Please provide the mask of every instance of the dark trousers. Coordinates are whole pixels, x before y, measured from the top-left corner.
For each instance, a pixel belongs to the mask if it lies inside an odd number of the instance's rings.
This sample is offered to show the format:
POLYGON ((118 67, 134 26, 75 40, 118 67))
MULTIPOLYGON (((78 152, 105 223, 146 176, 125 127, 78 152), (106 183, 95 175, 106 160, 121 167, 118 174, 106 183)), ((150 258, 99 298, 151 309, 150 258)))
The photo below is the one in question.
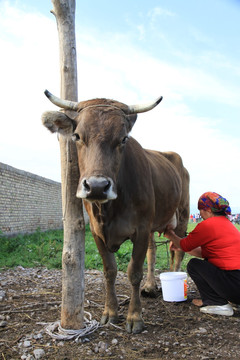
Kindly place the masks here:
POLYGON ((202 260, 197 258, 192 258, 187 265, 187 269, 188 273, 196 285, 198 289, 202 299, 204 305, 224 305, 228 303, 228 301, 232 302, 236 304, 240 304, 240 270, 222 270, 210 263, 206 260, 202 260))

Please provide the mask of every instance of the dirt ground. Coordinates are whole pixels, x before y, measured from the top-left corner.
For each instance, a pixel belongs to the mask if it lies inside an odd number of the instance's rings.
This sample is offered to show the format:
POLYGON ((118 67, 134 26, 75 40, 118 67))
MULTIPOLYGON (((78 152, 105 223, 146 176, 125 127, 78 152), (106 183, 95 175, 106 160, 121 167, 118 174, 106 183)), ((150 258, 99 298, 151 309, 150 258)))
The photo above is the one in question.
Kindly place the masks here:
MULTIPOLYGON (((192 282, 188 277, 188 301, 171 303, 163 301, 161 293, 155 298, 142 297, 143 313, 146 328, 141 334, 131 335, 126 333, 124 321, 126 317, 130 289, 126 274, 120 272, 117 279, 117 292, 120 296, 120 312, 124 320, 117 327, 111 325, 100 327, 93 333, 77 341, 73 340, 65 341, 53 339, 45 330, 43 323, 50 323, 60 319, 61 293, 61 270, 48 270, 44 268, 25 269, 21 267, 0 272, 0 359, 4 360, 11 359, 47 359, 68 360, 79 359, 83 360, 106 359, 169 359, 199 359, 203 360, 212 359, 240 359, 240 311, 236 308, 233 317, 213 316, 200 313, 198 308, 191 304, 191 299, 198 296, 196 289, 192 282)), ((85 310, 91 313, 93 319, 99 321, 103 310, 104 298, 103 273, 92 270, 85 273, 85 310)))

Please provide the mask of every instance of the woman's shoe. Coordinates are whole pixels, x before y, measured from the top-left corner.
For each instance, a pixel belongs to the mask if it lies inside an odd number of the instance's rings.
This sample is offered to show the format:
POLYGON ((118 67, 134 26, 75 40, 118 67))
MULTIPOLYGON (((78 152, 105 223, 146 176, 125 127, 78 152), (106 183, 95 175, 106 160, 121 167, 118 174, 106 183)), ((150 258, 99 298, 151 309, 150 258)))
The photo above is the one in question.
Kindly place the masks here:
POLYGON ((229 304, 225 304, 227 305, 210 305, 199 308, 202 313, 218 315, 232 316, 234 312, 232 306, 229 304))

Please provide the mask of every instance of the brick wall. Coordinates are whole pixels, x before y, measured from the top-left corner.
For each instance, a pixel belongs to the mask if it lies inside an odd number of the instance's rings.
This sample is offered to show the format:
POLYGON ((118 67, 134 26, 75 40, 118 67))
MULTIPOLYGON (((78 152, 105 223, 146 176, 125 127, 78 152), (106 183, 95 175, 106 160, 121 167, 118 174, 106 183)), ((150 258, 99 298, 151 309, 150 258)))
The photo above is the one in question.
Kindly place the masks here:
POLYGON ((20 170, 4 164, 0 162, 0 230, 5 234, 13 234, 23 232, 33 232, 39 228, 43 231, 50 229, 58 229, 62 228, 62 215, 61 192, 61 184, 57 182, 20 170))

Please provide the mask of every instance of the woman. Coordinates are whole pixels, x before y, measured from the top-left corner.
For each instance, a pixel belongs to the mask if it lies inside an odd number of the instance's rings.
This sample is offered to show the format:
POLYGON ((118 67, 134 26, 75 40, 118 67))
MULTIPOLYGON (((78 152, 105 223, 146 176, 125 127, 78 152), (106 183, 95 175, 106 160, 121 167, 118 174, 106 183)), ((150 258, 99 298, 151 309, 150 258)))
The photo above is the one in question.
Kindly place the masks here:
POLYGON ((176 235, 174 231, 170 228, 166 230, 165 235, 171 241, 170 245, 171 249, 176 250, 180 249, 194 256, 205 259, 192 258, 187 265, 187 271, 195 283, 200 293, 201 299, 194 299, 193 303, 198 306, 201 306, 200 311, 204 313, 230 316, 233 315, 233 309, 229 302, 240 304, 240 233, 227 217, 231 212, 228 201, 220 195, 214 192, 206 192, 199 198, 198 207, 200 211, 200 215, 204 221, 200 222, 187 237, 182 239, 176 235))

